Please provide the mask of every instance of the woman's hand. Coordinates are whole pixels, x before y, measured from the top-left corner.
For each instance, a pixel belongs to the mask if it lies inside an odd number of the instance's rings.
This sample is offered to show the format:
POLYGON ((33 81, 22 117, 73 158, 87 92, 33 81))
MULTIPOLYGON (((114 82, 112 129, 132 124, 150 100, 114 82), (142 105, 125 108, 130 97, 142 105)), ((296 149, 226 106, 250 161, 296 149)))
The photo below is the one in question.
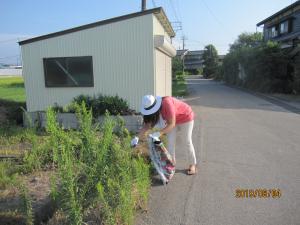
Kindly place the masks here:
POLYGON ((138 137, 134 137, 131 141, 131 147, 136 147, 138 145, 139 139, 138 137))

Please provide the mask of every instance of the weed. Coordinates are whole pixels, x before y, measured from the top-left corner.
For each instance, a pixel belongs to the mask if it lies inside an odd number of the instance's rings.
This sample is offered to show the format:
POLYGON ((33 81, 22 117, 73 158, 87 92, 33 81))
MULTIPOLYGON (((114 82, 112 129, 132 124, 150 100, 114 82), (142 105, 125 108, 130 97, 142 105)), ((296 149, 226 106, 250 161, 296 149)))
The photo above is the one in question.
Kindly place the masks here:
MULTIPOLYGON (((82 224, 82 208, 79 200, 78 193, 78 186, 75 168, 76 161, 76 157, 74 157, 74 147, 72 143, 71 135, 67 135, 66 131, 63 130, 58 124, 56 120, 56 113, 51 108, 47 110, 47 126, 46 130, 50 133, 50 142, 52 145, 53 161, 57 166, 61 184, 59 196, 61 197, 62 208, 67 214, 68 219, 71 224, 82 224)), ((51 188, 54 189, 54 187, 51 188)))
POLYGON ((150 168, 149 164, 145 163, 144 158, 140 157, 142 156, 137 156, 137 158, 133 160, 133 175, 136 186, 136 191, 135 196, 136 200, 136 204, 135 208, 146 208, 147 202, 148 201, 149 189, 151 183, 150 178, 150 168))
POLYGON ((32 201, 28 193, 28 189, 22 184, 20 184, 19 189, 20 189, 20 193, 22 204, 22 209, 25 215, 26 221, 26 225, 33 225, 34 223, 34 219, 32 207, 32 201))
POLYGON ((16 178, 15 169, 12 164, 11 162, 7 161, 1 161, 0 164, 0 189, 3 190, 7 188, 7 187, 15 184, 16 182, 16 178))
POLYGON ((52 199, 52 200, 56 201, 59 195, 57 187, 57 176, 55 175, 51 175, 50 180, 50 196, 52 199))

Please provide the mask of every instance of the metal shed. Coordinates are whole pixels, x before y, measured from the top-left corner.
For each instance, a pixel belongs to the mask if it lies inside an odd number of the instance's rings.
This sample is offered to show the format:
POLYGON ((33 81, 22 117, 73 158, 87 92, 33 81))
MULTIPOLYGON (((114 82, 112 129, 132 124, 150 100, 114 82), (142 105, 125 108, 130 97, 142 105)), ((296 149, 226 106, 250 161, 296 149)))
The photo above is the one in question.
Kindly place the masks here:
POLYGON ((49 106, 56 104, 63 106, 67 104, 75 97, 81 94, 95 95, 99 94, 110 95, 118 95, 128 101, 131 108, 139 110, 141 97, 146 94, 151 94, 164 96, 171 95, 171 58, 177 54, 171 43, 171 39, 175 34, 169 21, 162 8, 148 10, 114 18, 66 30, 37 37, 19 42, 21 46, 23 63, 23 75, 25 84, 27 108, 28 112, 43 111, 49 106))

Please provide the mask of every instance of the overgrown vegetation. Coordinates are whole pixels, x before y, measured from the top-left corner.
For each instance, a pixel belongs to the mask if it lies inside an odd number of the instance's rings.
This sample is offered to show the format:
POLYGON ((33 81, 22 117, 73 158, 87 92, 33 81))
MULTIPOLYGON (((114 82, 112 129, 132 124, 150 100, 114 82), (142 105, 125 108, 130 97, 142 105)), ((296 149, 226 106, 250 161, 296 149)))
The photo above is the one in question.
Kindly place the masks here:
POLYGON ((34 223, 34 218, 32 206, 32 200, 30 196, 29 197, 28 189, 22 184, 19 185, 21 200, 21 204, 22 204, 21 208, 25 216, 26 220, 25 219, 26 225, 33 225, 34 223))
POLYGON ((219 80, 223 80, 229 84, 242 86, 254 90, 264 92, 295 93, 299 93, 300 86, 295 85, 295 81, 297 80, 297 76, 295 72, 293 72, 293 66, 292 61, 286 50, 282 49, 278 43, 272 42, 262 42, 262 33, 242 33, 231 47, 229 53, 225 56, 222 67, 219 69, 219 73, 215 78, 219 80))
MULTIPOLYGON (((47 113, 48 122, 47 125, 47 130, 51 135, 51 143, 58 143, 53 148, 53 160, 57 167, 59 172, 60 188, 59 195, 62 202, 62 209, 67 215, 68 220, 73 224, 81 224, 88 208, 97 204, 101 204, 101 209, 102 218, 106 224, 131 224, 133 220, 134 209, 142 204, 137 204, 141 199, 146 202, 147 196, 147 192, 150 184, 149 177, 149 169, 147 164, 140 158, 133 158, 130 146, 130 136, 126 135, 119 137, 113 131, 116 124, 107 114, 106 119, 102 127, 94 126, 92 122, 92 111, 87 109, 84 103, 76 106, 76 113, 80 123, 80 128, 79 132, 66 132, 59 127, 55 119, 55 113, 50 109, 47 113), (96 134, 100 128, 100 134, 96 134)), ((119 121, 119 129, 125 129, 122 125, 123 123, 119 121)), ((122 134, 128 134, 128 132, 122 132, 122 134)))
MULTIPOLYGON (((80 125, 79 130, 65 130, 57 123, 55 111, 51 108, 47 112, 47 122, 46 133, 38 137, 34 128, 27 131, 32 133, 27 137, 31 147, 24 156, 22 165, 17 166, 10 163, 0 163, 0 182, 2 189, 8 186, 8 180, 17 180, 12 185, 22 182, 22 174, 51 169, 56 172, 52 174, 50 181, 51 196, 58 206, 57 210, 62 213, 66 224, 82 224, 88 221, 93 221, 98 224, 132 224, 135 210, 143 207, 147 204, 148 192, 150 185, 149 165, 139 155, 134 155, 130 146, 130 138, 129 133, 124 127, 124 122, 120 117, 118 122, 110 118, 109 113, 106 113, 106 118, 103 124, 93 124, 93 112, 83 103, 73 105, 80 125)), ((32 201, 26 187, 18 184, 22 201, 22 210, 28 224, 32 224, 34 219, 32 208, 32 201)))

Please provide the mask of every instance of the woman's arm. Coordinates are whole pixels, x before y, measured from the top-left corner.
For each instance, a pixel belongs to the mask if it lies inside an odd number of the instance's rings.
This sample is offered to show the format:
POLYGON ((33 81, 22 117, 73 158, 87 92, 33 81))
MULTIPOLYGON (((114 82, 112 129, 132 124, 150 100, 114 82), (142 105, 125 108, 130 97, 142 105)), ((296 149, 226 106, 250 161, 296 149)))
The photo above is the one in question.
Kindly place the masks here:
POLYGON ((166 121, 167 123, 166 127, 161 130, 160 131, 160 135, 166 134, 170 132, 175 126, 176 125, 176 121, 175 117, 171 117, 173 118, 169 119, 166 121))

